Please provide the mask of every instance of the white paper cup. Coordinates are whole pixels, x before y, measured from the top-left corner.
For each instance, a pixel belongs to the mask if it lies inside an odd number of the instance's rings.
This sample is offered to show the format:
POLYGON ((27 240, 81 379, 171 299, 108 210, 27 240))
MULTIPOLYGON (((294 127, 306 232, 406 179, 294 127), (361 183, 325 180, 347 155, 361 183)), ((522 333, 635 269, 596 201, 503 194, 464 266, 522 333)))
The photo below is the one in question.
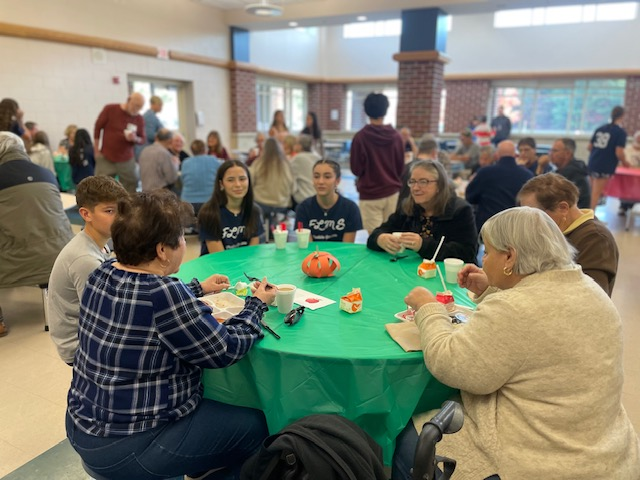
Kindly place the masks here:
POLYGON ((274 242, 276 246, 276 249, 284 249, 286 246, 288 234, 288 230, 275 230, 271 233, 273 233, 274 242))
POLYGON ((293 306, 296 289, 296 285, 286 284, 282 284, 277 286, 278 290, 276 294, 276 300, 278 312, 282 314, 287 314, 292 310, 293 306))
POLYGON ((299 248, 304 249, 308 248, 309 241, 310 235, 310 230, 308 229, 305 228, 301 229, 297 229, 296 231, 297 239, 297 243, 299 248))
POLYGON ((445 279, 447 283, 452 283, 457 284, 457 275, 464 265, 464 263, 461 259, 453 258, 447 258, 444 260, 445 274, 445 279))
MULTIPOLYGON (((391 234, 395 237, 399 237, 398 238, 402 236, 403 232, 394 232, 391 234)), ((400 248, 397 253, 400 254, 401 254, 405 251, 405 247, 402 245, 401 244, 400 248)))

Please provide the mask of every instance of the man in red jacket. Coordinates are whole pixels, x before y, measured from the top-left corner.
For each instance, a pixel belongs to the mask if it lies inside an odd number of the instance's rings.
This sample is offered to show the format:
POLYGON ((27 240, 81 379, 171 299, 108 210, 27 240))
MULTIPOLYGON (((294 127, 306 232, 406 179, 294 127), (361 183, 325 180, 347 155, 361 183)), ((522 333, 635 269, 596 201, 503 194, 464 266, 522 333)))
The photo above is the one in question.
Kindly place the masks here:
POLYGON ((124 188, 131 193, 135 193, 138 185, 138 177, 134 155, 134 145, 146 145, 146 140, 144 119, 139 113, 143 108, 145 101, 144 97, 138 93, 132 93, 124 104, 109 104, 104 107, 96 122, 94 130, 94 148, 96 159, 95 175, 106 175, 114 177, 117 175, 124 188), (102 133, 102 147, 100 150, 100 139, 102 133))
POLYGON ((384 94, 371 93, 365 98, 364 109, 371 122, 355 135, 352 142, 350 157, 350 166, 353 173, 357 178, 357 187, 360 197, 359 204, 362 218, 363 226, 369 233, 384 222, 395 210, 401 185, 401 179, 404 166, 404 149, 402 137, 391 125, 384 125, 383 123, 389 104, 388 98, 384 94))

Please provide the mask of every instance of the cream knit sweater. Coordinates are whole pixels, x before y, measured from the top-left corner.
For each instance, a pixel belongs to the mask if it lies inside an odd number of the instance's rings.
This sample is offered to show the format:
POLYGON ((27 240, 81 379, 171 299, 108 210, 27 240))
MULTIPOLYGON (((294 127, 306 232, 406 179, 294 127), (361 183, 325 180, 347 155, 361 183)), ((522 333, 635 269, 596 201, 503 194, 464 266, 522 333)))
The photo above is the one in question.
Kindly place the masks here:
MULTIPOLYGON (((529 275, 511 289, 501 291, 489 288, 478 300, 479 306, 469 322, 461 328, 454 328, 442 305, 432 303, 423 306, 416 315, 427 367, 439 381, 460 389, 465 413, 464 426, 458 433, 444 436, 437 449, 439 454, 454 458, 459 462, 454 477, 460 480, 479 480, 497 472, 503 480, 543 479, 640 480, 640 450, 637 436, 621 403, 623 376, 621 319, 611 300, 595 282, 576 268, 529 275)), ((418 430, 431 416, 424 414, 413 418, 418 430)))

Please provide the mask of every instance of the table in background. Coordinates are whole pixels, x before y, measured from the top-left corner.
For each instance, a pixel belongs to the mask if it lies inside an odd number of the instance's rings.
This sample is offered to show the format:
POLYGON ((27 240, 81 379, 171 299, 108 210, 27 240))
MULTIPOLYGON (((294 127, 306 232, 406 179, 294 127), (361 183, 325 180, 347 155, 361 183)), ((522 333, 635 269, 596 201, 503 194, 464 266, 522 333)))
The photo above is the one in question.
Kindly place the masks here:
MULTIPOLYGON (((337 303, 314 311, 307 309, 298 324, 292 327, 284 326, 282 315, 273 307, 265 316, 266 322, 282 336, 279 341, 265 331, 265 338, 256 344, 245 358, 230 368, 204 371, 205 396, 228 403, 262 409, 265 413, 270 432, 274 433, 299 418, 313 413, 336 413, 355 421, 383 447, 386 464, 390 463, 395 440, 414 412, 438 408, 454 391, 435 380, 427 370, 421 352, 405 353, 387 333, 383 325, 397 321, 393 315, 405 309, 404 297, 415 285, 423 285, 433 291, 442 290, 439 278, 427 280, 418 277, 416 271, 421 258, 412 251, 407 251, 408 258, 392 263, 390 254, 368 250, 364 245, 327 242, 310 244, 308 249, 300 250, 295 243, 288 243, 285 250, 276 250, 273 244, 238 248, 204 256, 181 265, 178 277, 185 281, 195 277, 202 279, 214 273, 228 274, 232 284, 244 278, 242 272, 261 278, 266 275, 272 283, 291 283, 305 290, 332 299, 337 303), (337 257, 343 267, 333 278, 308 278, 301 270, 301 262, 317 246, 337 257), (362 288, 363 311, 352 315, 338 309, 339 298, 354 287, 362 288)), ((458 304, 473 306, 465 291, 449 283, 458 304)))
MULTIPOLYGON (((640 202, 640 168, 618 167, 608 183, 604 194, 613 197, 618 198, 622 200, 636 203, 640 202)), ((630 209, 627 213, 626 230, 628 230, 633 223, 635 217, 638 213, 633 210, 635 209, 630 209)))

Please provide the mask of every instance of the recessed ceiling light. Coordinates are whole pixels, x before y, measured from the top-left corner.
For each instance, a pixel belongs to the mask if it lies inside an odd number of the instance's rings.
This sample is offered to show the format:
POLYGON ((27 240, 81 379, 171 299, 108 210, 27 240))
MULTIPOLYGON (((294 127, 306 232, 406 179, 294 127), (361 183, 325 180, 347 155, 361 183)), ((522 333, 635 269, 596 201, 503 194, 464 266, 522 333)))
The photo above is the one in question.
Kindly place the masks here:
POLYGON ((357 21, 358 21, 362 22, 367 20, 367 17, 363 15, 361 15, 357 17, 357 21))
POLYGON ((298 25, 298 23, 294 21, 292 21, 287 24, 291 27, 297 27, 298 25))

